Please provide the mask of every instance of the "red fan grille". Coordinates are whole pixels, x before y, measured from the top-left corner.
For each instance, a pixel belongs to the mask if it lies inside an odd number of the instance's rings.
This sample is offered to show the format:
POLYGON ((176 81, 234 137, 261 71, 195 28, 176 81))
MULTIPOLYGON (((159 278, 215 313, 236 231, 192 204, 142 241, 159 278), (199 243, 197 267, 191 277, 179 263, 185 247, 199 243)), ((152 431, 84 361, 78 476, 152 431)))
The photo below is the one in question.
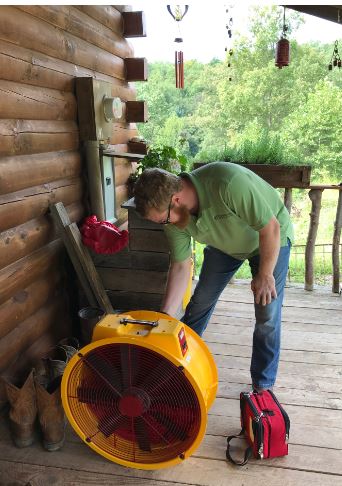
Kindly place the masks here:
POLYGON ((87 442, 91 442, 114 458, 136 463, 153 464, 170 460, 182 455, 193 443, 199 432, 201 420, 201 413, 198 398, 191 384, 182 371, 182 367, 178 367, 162 356, 149 349, 131 344, 113 343, 96 348, 81 357, 71 372, 68 382, 68 400, 71 412, 79 427, 85 435, 87 442))

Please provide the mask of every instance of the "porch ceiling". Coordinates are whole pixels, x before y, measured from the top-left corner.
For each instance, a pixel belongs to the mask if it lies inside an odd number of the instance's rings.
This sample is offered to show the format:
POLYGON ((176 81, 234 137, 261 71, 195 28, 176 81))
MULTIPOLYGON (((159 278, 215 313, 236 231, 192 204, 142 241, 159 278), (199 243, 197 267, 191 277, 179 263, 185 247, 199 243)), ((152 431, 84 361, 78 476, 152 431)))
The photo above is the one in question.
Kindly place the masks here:
POLYGON ((338 5, 284 5, 285 7, 304 13, 308 14, 337 23, 342 24, 342 6, 338 5))

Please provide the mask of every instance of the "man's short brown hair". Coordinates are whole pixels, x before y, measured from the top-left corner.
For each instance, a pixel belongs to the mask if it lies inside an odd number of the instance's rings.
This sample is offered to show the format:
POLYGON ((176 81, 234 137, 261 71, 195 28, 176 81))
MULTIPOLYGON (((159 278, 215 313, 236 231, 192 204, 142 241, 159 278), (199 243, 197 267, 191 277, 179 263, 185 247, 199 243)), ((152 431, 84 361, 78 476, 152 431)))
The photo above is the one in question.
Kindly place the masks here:
POLYGON ((181 178, 165 170, 157 168, 150 168, 144 170, 136 182, 134 189, 134 196, 136 208, 137 211, 141 216, 146 217, 150 209, 153 208, 161 212, 168 208, 172 195, 180 191, 182 187, 181 178))

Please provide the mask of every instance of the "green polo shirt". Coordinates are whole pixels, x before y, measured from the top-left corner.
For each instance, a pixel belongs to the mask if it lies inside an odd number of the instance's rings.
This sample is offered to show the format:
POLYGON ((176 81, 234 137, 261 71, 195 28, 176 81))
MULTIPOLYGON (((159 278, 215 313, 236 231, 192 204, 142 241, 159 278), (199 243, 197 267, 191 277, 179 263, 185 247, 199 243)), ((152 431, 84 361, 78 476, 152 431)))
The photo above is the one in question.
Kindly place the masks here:
POLYGON ((280 223, 281 246, 287 246, 287 237, 293 242, 293 229, 289 214, 276 190, 265 181, 253 172, 236 164, 225 162, 214 162, 203 166, 189 173, 182 173, 180 177, 188 177, 196 189, 199 200, 199 209, 198 216, 192 216, 188 226, 182 230, 171 224, 164 227, 164 229, 170 245, 171 261, 183 261, 191 256, 191 237, 201 243, 212 246, 237 259, 243 260, 257 254, 259 250, 259 231, 275 216, 280 223))

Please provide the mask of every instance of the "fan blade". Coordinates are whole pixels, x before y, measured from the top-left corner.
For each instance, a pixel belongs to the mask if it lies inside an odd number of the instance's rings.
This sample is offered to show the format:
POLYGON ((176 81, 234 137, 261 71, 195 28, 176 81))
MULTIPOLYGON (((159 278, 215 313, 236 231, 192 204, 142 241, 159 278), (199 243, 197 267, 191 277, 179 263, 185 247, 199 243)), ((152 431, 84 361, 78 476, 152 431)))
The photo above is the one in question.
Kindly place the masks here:
POLYGON ((99 354, 95 352, 87 355, 82 359, 88 367, 100 378, 102 383, 106 385, 109 389, 121 398, 122 386, 120 374, 117 368, 104 357, 99 354))
POLYGON ((138 350, 134 347, 130 345, 125 344, 120 346, 121 370, 121 376, 124 390, 131 387, 135 384, 136 375, 138 370, 138 350))
POLYGON ((93 405, 98 405, 110 407, 113 407, 113 403, 117 400, 116 395, 113 394, 112 398, 102 394, 96 393, 96 388, 91 386, 85 385, 81 385, 83 386, 78 386, 77 391, 77 397, 80 402, 93 405))
POLYGON ((187 432, 183 429, 170 418, 163 414, 159 412, 151 412, 151 413, 155 418, 158 422, 167 428, 167 433, 171 434, 178 439, 182 441, 187 440, 188 436, 187 432))
POLYGON ((136 417, 134 420, 134 431, 139 447, 142 451, 151 452, 151 446, 149 438, 148 433, 144 419, 141 417, 136 417))
POLYGON ((156 386, 158 387, 162 383, 168 380, 172 375, 170 372, 170 364, 166 360, 162 360, 159 364, 152 369, 150 373, 148 373, 145 380, 141 383, 141 387, 146 391, 150 385, 154 385, 152 391, 156 386))
POLYGON ((126 420, 126 418, 121 415, 114 416, 106 415, 100 419, 98 423, 98 427, 99 431, 103 433, 106 437, 108 437, 112 434, 122 425, 123 425, 126 420))

